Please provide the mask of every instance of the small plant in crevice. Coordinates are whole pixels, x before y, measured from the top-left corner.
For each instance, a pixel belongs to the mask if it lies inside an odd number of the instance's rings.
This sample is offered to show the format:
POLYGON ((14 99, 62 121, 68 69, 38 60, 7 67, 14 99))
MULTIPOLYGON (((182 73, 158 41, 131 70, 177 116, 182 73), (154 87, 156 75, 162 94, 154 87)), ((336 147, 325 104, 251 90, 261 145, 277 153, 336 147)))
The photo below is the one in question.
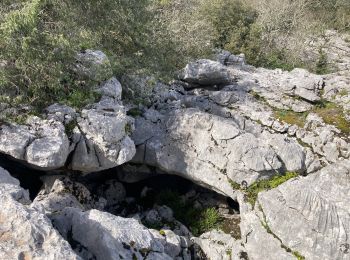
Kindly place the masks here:
POLYGON ((127 111, 127 115, 134 117, 140 116, 142 115, 142 111, 140 109, 136 108, 133 108, 127 111))
POLYGON ((64 125, 65 127, 65 132, 68 137, 72 136, 74 129, 77 125, 77 122, 75 120, 71 120, 70 122, 64 125))
POLYGON ((257 181, 248 187, 245 192, 246 192, 247 201, 253 206, 254 206, 258 196, 259 192, 272 189, 278 187, 278 186, 292 178, 299 176, 299 174, 294 172, 288 172, 284 175, 277 175, 272 177, 272 178, 265 180, 261 180, 257 181))
POLYGON ((233 190, 240 190, 241 189, 241 185, 238 183, 230 179, 228 179, 229 182, 233 190))

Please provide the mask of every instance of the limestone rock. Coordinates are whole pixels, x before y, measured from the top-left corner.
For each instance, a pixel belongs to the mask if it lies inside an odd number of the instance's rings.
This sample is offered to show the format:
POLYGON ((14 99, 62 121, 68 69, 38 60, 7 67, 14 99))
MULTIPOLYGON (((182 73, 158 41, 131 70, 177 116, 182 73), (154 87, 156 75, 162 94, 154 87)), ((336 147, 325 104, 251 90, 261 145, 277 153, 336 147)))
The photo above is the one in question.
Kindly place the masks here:
POLYGON ((32 117, 27 120, 27 125, 24 126, 13 124, 3 126, 0 130, 0 135, 1 139, 0 144, 0 152, 10 155, 17 159, 24 160, 32 165, 42 169, 56 169, 64 166, 69 153, 69 141, 65 133, 65 129, 62 123, 52 120, 43 120, 37 117, 32 117))
POLYGON ((63 215, 56 215, 53 220, 56 227, 64 237, 71 235, 75 242, 86 248, 94 256, 98 259, 112 260, 119 259, 172 259, 165 251, 166 240, 161 236, 155 237, 152 232, 139 223, 137 220, 133 219, 119 217, 103 212, 92 210, 85 212, 72 208, 67 208, 63 215), (153 258, 156 254, 157 258, 153 258))
POLYGON ((53 227, 49 219, 41 212, 28 206, 29 200, 28 193, 18 186, 19 182, 10 176, 7 172, 0 168, 0 203, 1 207, 0 214, 0 259, 36 259, 40 260, 53 259, 59 259, 76 260, 81 259, 74 252, 67 241, 65 241, 53 227))
POLYGON ((76 110, 68 106, 59 104, 55 104, 51 105, 45 109, 47 114, 47 119, 52 119, 56 121, 59 121, 65 124, 71 123, 73 119, 74 121, 76 117, 76 110))
POLYGON ((105 198, 107 201, 107 207, 113 207, 125 199, 126 195, 126 191, 122 183, 119 182, 115 180, 109 180, 106 182, 98 188, 97 194, 101 197, 105 198))
POLYGON ((44 187, 39 193, 36 197, 32 204, 33 208, 43 209, 47 215, 48 214, 59 212, 63 210, 67 207, 72 207, 87 210, 94 208, 97 209, 102 209, 106 206, 107 202, 104 198, 98 198, 92 195, 88 189, 82 184, 78 182, 73 181, 65 176, 53 176, 46 176, 42 178, 44 183, 44 187))
POLYGON ((101 94, 104 97, 109 97, 114 99, 120 101, 122 97, 121 98, 122 92, 122 87, 119 81, 114 77, 113 77, 102 84, 95 90, 96 92, 101 94))
POLYGON ((81 113, 81 117, 78 118, 78 122, 80 133, 78 133, 79 139, 75 152, 73 156, 71 165, 72 169, 84 172, 88 172, 99 171, 120 165, 132 159, 135 154, 135 147, 133 142, 127 135, 130 128, 131 130, 130 121, 126 115, 123 107, 119 105, 116 105, 110 109, 104 109, 103 106, 90 109, 84 109, 81 113))
POLYGON ((246 180, 249 184, 262 177, 271 176, 285 167, 289 170, 301 172, 305 171, 305 155, 301 146, 294 141, 282 136, 276 136, 262 135, 258 137, 241 129, 234 121, 210 114, 202 112, 197 109, 180 109, 167 113, 162 122, 153 123, 140 117, 136 119, 136 129, 132 137, 138 148, 138 155, 135 162, 159 167, 165 172, 182 176, 204 186, 224 194, 234 197, 234 192, 230 184, 229 179, 239 183, 246 180), (292 161, 288 154, 291 150, 293 154, 292 161), (276 145, 270 145, 273 139, 276 145))
POLYGON ((218 230, 213 230, 203 234, 198 238, 192 238, 193 242, 199 245, 205 254, 208 259, 215 260, 237 260, 242 259, 241 257, 246 254, 244 247, 240 243, 242 242, 235 240, 230 234, 226 234, 222 231, 218 230))
POLYGON ((274 234, 279 237, 283 244, 304 256, 308 259, 349 259, 350 210, 349 206, 350 188, 350 160, 344 160, 324 168, 318 172, 307 176, 290 180, 275 189, 259 194, 258 200, 266 219, 266 223, 274 234))
POLYGON ((226 84, 231 81, 229 73, 226 67, 219 63, 214 61, 208 60, 199 60, 188 64, 180 76, 180 78, 186 82, 193 84, 204 85, 213 85, 226 84))
POLYGON ((77 61, 75 69, 79 76, 93 80, 99 82, 106 80, 112 77, 112 71, 110 62, 107 56, 101 51, 95 50, 90 50, 88 49, 83 52, 78 53, 76 57, 77 61))

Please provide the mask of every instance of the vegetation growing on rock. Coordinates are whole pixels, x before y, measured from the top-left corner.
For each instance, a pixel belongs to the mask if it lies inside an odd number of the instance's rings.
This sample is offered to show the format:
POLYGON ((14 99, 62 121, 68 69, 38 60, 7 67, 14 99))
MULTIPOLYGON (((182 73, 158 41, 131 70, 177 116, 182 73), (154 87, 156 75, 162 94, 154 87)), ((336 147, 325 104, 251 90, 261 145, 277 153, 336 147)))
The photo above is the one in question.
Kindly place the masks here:
POLYGON ((171 75, 189 61, 198 57, 207 57, 211 55, 213 48, 223 48, 235 53, 245 53, 249 64, 272 68, 292 69, 297 66, 307 67, 323 74, 327 71, 327 58, 321 48, 318 59, 310 62, 303 60, 303 54, 307 47, 305 43, 307 38, 320 35, 327 29, 336 29, 342 31, 349 31, 350 23, 349 12, 350 4, 343 0, 300 0, 296 1, 264 0, 262 5, 255 0, 209 0, 174 0, 162 1, 156 0, 130 1, 120 0, 116 1, 104 0, 88 3, 70 0, 59 1, 55 0, 5 0, 0 3, 0 87, 2 96, 10 97, 10 104, 16 97, 40 109, 53 102, 59 102, 81 107, 91 100, 90 86, 99 82, 80 77, 74 69, 77 52, 83 52, 89 49, 98 49, 103 51, 109 56, 114 75, 120 76, 126 73, 151 74, 164 79, 169 79, 171 75))
MULTIPOLYGON (((222 220, 217 209, 211 207, 207 208, 200 208, 196 207, 189 201, 184 201, 177 192, 169 190, 164 190, 156 195, 155 198, 147 198, 151 201, 155 201, 159 205, 165 205, 169 207, 173 210, 175 219, 176 219, 188 227, 193 234, 193 235, 197 236, 213 229, 220 228, 222 220)), ((151 227, 158 229, 162 228, 162 226, 151 226, 147 223, 145 224, 151 227)), ((160 234, 163 234, 162 230, 160 230, 160 234)), ((145 205, 149 203, 144 201, 145 205)), ((167 224, 172 225, 172 222, 167 224)))
MULTIPOLYGON (((346 134, 350 134, 350 122, 346 118, 344 113, 344 109, 340 106, 334 103, 326 101, 320 101, 310 112, 315 113, 321 117, 326 124, 334 125, 336 127, 343 133, 346 134)), ((280 120, 292 125, 296 125, 303 128, 306 122, 306 119, 309 112, 295 112, 291 110, 275 109, 274 114, 275 118, 280 119, 280 120)))
POLYGON ((245 192, 246 192, 246 197, 248 202, 253 206, 254 206, 257 199, 258 195, 261 191, 273 189, 277 187, 290 179, 294 178, 298 176, 298 174, 293 172, 287 172, 286 174, 273 176, 272 178, 264 180, 260 180, 254 183, 247 188, 245 192))

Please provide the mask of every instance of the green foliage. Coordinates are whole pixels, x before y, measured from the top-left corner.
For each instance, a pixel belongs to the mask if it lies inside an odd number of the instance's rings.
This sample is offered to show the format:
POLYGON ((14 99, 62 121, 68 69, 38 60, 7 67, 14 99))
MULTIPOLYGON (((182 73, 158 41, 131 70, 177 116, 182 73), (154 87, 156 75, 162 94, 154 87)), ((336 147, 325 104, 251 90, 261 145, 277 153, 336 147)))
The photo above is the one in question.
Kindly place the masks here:
MULTIPOLYGON (((196 58, 209 56, 213 48, 223 48, 235 53, 245 53, 249 64, 257 66, 289 70, 297 66, 313 68, 320 74, 327 73, 327 57, 322 51, 316 64, 303 64, 294 52, 297 49, 290 40, 304 33, 309 36, 309 31, 302 31, 304 26, 316 23, 323 29, 334 28, 344 31, 349 31, 350 21, 350 2, 346 0, 276 1, 264 0, 264 4, 257 4, 256 0, 114 0, 83 1, 69 0, 1 0, 0 6, 0 93, 10 98, 9 104, 18 96, 24 97, 22 101, 35 106, 39 111, 44 107, 54 102, 64 102, 80 108, 93 99, 90 88, 98 83, 87 79, 81 79, 74 70, 76 52, 92 49, 102 50, 109 56, 114 74, 120 76, 126 73, 143 75, 152 74, 159 78, 169 80, 176 71, 189 61, 196 58), (277 13, 276 8, 282 11, 277 13)), ((320 34, 315 28, 311 33, 320 34)))
POLYGON ((214 229, 220 228, 221 222, 222 220, 216 208, 208 208, 206 209, 205 209, 200 213, 199 218, 197 221, 192 224, 191 229, 194 235, 199 235, 206 232, 211 230, 214 229))
POLYGON ((74 89, 70 92, 66 94, 68 95, 62 97, 59 101, 68 105, 75 108, 80 109, 85 106, 92 103, 96 102, 101 98, 101 94, 97 93, 93 91, 83 90, 78 89, 74 89))
POLYGON ((305 260, 305 257, 301 255, 298 251, 294 251, 292 252, 293 254, 297 259, 298 260, 305 260))
POLYGON ((265 180, 260 180, 254 183, 248 187, 246 191, 247 199, 250 204, 254 206, 259 192, 266 190, 269 190, 277 187, 283 183, 289 180, 289 179, 297 177, 298 175, 297 173, 289 172, 288 172, 284 175, 277 175, 272 177, 272 178, 265 180))
POLYGON ((239 183, 235 182, 230 179, 229 178, 229 182, 233 190, 240 190, 241 186, 239 183))
POLYGON ((108 54, 115 74, 120 75, 130 71, 140 71, 163 75, 175 70, 173 62, 168 62, 166 57, 174 54, 171 50, 172 43, 165 37, 160 37, 163 28, 153 16, 152 2, 147 0, 138 1, 122 0, 113 1, 105 0, 85 2, 70 0, 17 0, 10 3, 8 0, 0 2, 1 17, 0 34, 0 91, 10 97, 21 95, 26 97, 26 101, 40 109, 53 102, 60 101, 68 101, 77 107, 81 107, 91 98, 90 89, 96 82, 82 81, 74 72, 75 54, 87 48, 100 49, 108 54), (80 89, 87 89, 84 93, 80 89))
POLYGON ((317 74, 321 74, 321 75, 329 73, 327 58, 327 56, 321 48, 319 51, 319 58, 316 64, 316 68, 315 71, 317 74))
MULTIPOLYGON (((350 132, 350 122, 346 118, 343 108, 334 103, 323 100, 321 100, 310 112, 316 113, 323 119, 325 123, 330 124, 335 126, 345 134, 348 135, 350 132)), ((309 112, 305 112, 299 113, 289 110, 278 109, 274 111, 274 117, 280 119, 280 120, 292 125, 296 125, 300 127, 304 127, 306 120, 306 118, 309 112)), ((343 93, 346 94, 346 92, 343 93)))
POLYGON ((136 108, 131 108, 133 109, 128 110, 127 115, 134 117, 136 117, 142 115, 142 111, 140 109, 136 108))
POLYGON ((201 234, 213 229, 220 227, 222 220, 216 208, 207 208, 203 209, 195 208, 193 204, 189 202, 184 202, 178 193, 170 190, 166 190, 161 192, 156 195, 155 202, 159 205, 166 205, 173 210, 175 219, 181 222, 188 227, 195 236, 199 236, 201 234))
POLYGON ((296 125, 300 127, 304 127, 308 113, 303 112, 299 113, 295 112, 291 110, 276 109, 274 112, 274 117, 282 121, 292 125, 296 125))
POLYGON ((347 135, 350 134, 350 122, 346 118, 342 107, 335 104, 335 103, 323 101, 319 103, 313 111, 314 112, 318 114, 324 121, 325 123, 330 124, 335 126, 345 134, 347 135))
POLYGON ((74 120, 71 121, 67 124, 65 124, 65 132, 68 137, 72 136, 74 128, 77 126, 77 122, 74 120))
POLYGON ((341 31, 350 31, 350 2, 347 0, 314 0, 307 2, 310 11, 312 15, 313 15, 319 19, 330 29, 335 29, 341 31))

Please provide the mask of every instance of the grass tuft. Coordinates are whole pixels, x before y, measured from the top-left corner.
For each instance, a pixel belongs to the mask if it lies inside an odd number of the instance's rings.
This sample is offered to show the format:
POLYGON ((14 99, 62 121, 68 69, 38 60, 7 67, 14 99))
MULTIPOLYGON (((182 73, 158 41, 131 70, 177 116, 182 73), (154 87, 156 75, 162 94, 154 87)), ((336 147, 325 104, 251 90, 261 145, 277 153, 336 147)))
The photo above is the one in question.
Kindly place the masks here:
POLYGON ((266 190, 269 190, 278 187, 278 186, 292 178, 294 178, 298 176, 298 174, 293 172, 288 172, 284 175, 279 175, 275 176, 270 179, 266 180, 260 180, 254 183, 247 188, 246 193, 247 197, 247 201, 253 206, 254 206, 258 196, 259 192, 266 190))
POLYGON ((279 109, 274 111, 274 117, 291 125, 296 125, 300 127, 304 127, 306 121, 307 113, 305 112, 299 113, 289 110, 285 110, 279 109))

